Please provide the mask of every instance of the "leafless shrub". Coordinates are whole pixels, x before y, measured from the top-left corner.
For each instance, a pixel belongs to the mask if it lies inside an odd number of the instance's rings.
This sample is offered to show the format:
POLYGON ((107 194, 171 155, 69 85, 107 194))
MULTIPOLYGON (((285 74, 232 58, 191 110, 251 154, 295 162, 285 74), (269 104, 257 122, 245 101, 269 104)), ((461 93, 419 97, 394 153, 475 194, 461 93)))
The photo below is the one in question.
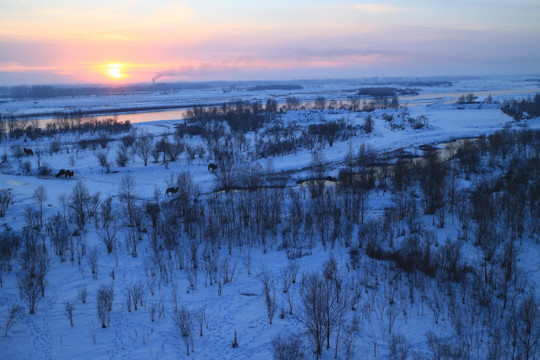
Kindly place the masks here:
POLYGON ((208 324, 208 315, 207 315, 205 307, 200 307, 195 314, 195 317, 197 322, 199 326, 200 331, 200 335, 202 338, 203 334, 203 328, 205 323, 208 324))
POLYGON ((226 284, 233 281, 235 276, 236 270, 236 265, 234 262, 231 266, 230 260, 227 256, 219 265, 219 269, 218 269, 222 283, 226 284))
POLYGON ((86 303, 87 295, 87 288, 85 287, 80 289, 79 288, 78 296, 82 303, 84 304, 86 303))
POLYGON ((91 338, 94 344, 96 344, 97 338, 97 333, 96 328, 93 322, 92 323, 90 326, 90 332, 91 338))
POLYGON ((110 172, 111 164, 108 160, 107 153, 103 151, 101 151, 96 154, 96 158, 98 159, 100 166, 102 166, 106 171, 108 173, 110 172))
POLYGON ((68 204, 73 213, 76 223, 79 229, 84 229, 89 217, 89 212, 88 210, 91 199, 89 191, 85 184, 79 181, 74 187, 70 196, 68 204))
POLYGON ((0 192, 0 217, 4 217, 5 213, 9 207, 13 202, 14 195, 13 194, 13 190, 9 188, 7 189, 1 189, 0 192))
POLYGON ((18 144, 15 144, 10 147, 11 152, 13 156, 19 159, 23 157, 24 155, 25 154, 22 146, 18 144))
POLYGON ((251 255, 251 251, 249 248, 242 256, 242 261, 246 269, 248 276, 252 275, 251 274, 252 259, 251 255))
POLYGON ((432 289, 431 295, 427 299, 427 304, 431 311, 432 311, 435 324, 438 324, 439 320, 439 318, 443 312, 444 311, 443 306, 444 306, 442 297, 441 296, 436 290, 432 289))
POLYGON ((5 329, 4 336, 7 337, 9 329, 19 320, 23 317, 23 308, 21 305, 17 304, 9 304, 7 308, 7 314, 8 314, 5 325, 5 329))
POLYGON ((439 360, 450 359, 460 359, 464 358, 464 354, 458 343, 454 343, 453 341, 445 340, 435 334, 431 330, 426 334, 427 342, 428 346, 431 351, 433 355, 433 359, 439 360))
POLYGON ((74 301, 65 301, 64 303, 64 307, 65 313, 70 323, 71 328, 72 327, 74 326, 73 317, 73 312, 75 309, 75 305, 74 301))
POLYGON ((267 311, 267 315, 269 324, 271 324, 277 308, 275 296, 275 286, 271 276, 269 272, 264 268, 259 276, 259 280, 260 280, 263 286, 263 291, 265 298, 265 302, 267 311))
POLYGON ((102 328, 105 328, 110 325, 110 313, 112 310, 112 306, 114 298, 114 289, 112 285, 107 286, 103 285, 98 288, 97 293, 97 313, 99 320, 100 318, 102 328))
POLYGON ((403 334, 392 334, 390 341, 389 347, 390 353, 390 360, 406 360, 409 354, 410 348, 410 344, 407 339, 403 334))
POLYGON ((193 323, 193 317, 191 313, 183 305, 179 310, 174 312, 173 319, 176 328, 181 336, 184 343, 186 347, 187 356, 191 355, 190 354, 190 345, 193 352, 193 339, 192 335, 193 323))
POLYGON ((137 139, 134 144, 135 148, 135 152, 141 157, 144 163, 144 166, 147 166, 148 160, 148 159, 153 148, 153 143, 151 138, 149 134, 147 133, 142 133, 140 138, 137 139))
POLYGON ((129 149, 126 145, 122 144, 121 144, 117 152, 116 162, 119 167, 125 167, 127 163, 129 160, 129 149))
POLYGON ((360 335, 361 326, 359 314, 355 314, 350 320, 344 323, 341 338, 346 350, 346 358, 351 358, 354 354, 354 344, 356 340, 360 335))
POLYGON ((52 155, 58 153, 60 150, 61 145, 59 141, 52 141, 49 146, 49 154, 52 155))
POLYGON ((116 245, 118 241, 117 236, 119 229, 115 220, 106 226, 102 227, 98 232, 98 235, 102 243, 106 246, 107 252, 109 254, 115 251, 116 245))
POLYGON ((148 288, 150 291, 151 295, 155 295, 155 287, 157 280, 156 276, 157 274, 157 267, 155 263, 152 258, 153 257, 148 257, 144 260, 143 265, 143 270, 145 274, 146 279, 148 288))
POLYGON ((296 260, 289 260, 288 264, 287 265, 286 271, 289 277, 292 284, 295 284, 296 282, 297 275, 299 271, 299 266, 296 260))
POLYGON ((129 295, 133 303, 135 311, 139 310, 138 309, 138 306, 142 306, 143 305, 142 300, 143 302, 144 292, 144 286, 142 282, 137 282, 129 287, 128 290, 129 295))
POLYGON ((40 176, 44 176, 51 175, 52 171, 52 169, 49 163, 44 161, 38 166, 38 173, 40 176))
POLYGON ((325 335, 324 316, 324 306, 322 298, 324 283, 323 279, 319 275, 312 273, 303 277, 301 284, 300 291, 301 303, 296 316, 298 320, 305 328, 309 339, 315 351, 316 356, 318 359, 321 353, 322 353, 325 335))
POLYGON ((32 165, 30 161, 28 160, 24 161, 20 164, 21 171, 22 170, 25 174, 29 174, 32 168, 32 165))
POLYGON ((294 334, 286 337, 279 335, 273 338, 272 343, 273 357, 277 360, 300 360, 304 358, 304 345, 301 339, 298 335, 294 334))
POLYGON ((36 306, 39 300, 40 290, 40 286, 37 277, 31 272, 26 271, 17 277, 19 291, 21 298, 27 300, 29 307, 29 314, 35 314, 36 306))
POLYGON ((89 265, 91 270, 92 276, 94 280, 98 278, 98 252, 97 247, 95 247, 90 251, 88 252, 87 259, 89 265))

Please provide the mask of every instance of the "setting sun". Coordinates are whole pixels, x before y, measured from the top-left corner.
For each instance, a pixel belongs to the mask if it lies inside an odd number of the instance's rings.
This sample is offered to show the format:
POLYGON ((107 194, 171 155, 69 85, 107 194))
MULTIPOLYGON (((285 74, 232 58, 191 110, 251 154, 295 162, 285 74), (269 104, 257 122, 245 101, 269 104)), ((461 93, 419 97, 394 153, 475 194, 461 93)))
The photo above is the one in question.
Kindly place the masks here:
POLYGON ((108 64, 106 70, 107 75, 113 78, 113 79, 117 79, 126 77, 126 76, 123 71, 126 65, 122 64, 114 63, 112 64, 108 64))

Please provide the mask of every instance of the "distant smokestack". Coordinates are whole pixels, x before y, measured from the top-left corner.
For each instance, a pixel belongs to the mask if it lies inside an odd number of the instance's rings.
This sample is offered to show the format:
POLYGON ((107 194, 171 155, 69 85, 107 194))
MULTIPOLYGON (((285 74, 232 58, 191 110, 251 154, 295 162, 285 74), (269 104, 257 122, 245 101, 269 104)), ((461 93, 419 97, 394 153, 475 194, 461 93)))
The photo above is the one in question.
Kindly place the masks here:
POLYGON ((159 79, 165 77, 188 75, 191 71, 191 69, 185 68, 183 69, 171 69, 163 71, 157 73, 153 76, 152 81, 154 83, 159 79))

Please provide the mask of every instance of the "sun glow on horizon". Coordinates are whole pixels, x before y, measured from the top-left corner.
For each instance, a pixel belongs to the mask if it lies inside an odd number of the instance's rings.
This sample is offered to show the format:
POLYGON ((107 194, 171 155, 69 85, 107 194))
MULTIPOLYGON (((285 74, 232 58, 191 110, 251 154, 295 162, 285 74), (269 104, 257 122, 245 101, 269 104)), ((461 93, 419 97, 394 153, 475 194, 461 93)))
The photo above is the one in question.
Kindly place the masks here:
POLYGON ((126 64, 116 63, 111 63, 106 65, 106 67, 105 74, 114 79, 118 79, 125 78, 128 76, 125 73, 126 64))

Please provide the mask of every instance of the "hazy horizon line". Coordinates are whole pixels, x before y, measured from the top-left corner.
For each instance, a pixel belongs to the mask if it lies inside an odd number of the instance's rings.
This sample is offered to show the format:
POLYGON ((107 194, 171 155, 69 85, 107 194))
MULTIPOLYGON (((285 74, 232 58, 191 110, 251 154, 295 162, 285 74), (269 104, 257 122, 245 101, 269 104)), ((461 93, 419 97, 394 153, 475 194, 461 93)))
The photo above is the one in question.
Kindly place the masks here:
MULTIPOLYGON (((540 76, 540 73, 517 73, 515 74, 503 74, 449 75, 422 75, 418 76, 412 75, 396 75, 392 76, 378 75, 358 77, 322 77, 318 78, 314 77, 279 79, 241 79, 235 80, 227 79, 204 80, 152 81, 145 81, 128 83, 84 82, 73 82, 57 83, 53 82, 29 83, 0 84, 0 87, 41 86, 77 87, 75 86, 86 87, 90 87, 95 86, 99 87, 120 88, 127 88, 137 86, 152 86, 180 84, 212 84, 216 83, 231 84, 277 83, 298 82, 318 82, 341 81, 367 81, 390 80, 441 79, 491 78, 505 78, 535 76, 540 76)), ((540 81, 540 79, 530 79, 540 81)))

